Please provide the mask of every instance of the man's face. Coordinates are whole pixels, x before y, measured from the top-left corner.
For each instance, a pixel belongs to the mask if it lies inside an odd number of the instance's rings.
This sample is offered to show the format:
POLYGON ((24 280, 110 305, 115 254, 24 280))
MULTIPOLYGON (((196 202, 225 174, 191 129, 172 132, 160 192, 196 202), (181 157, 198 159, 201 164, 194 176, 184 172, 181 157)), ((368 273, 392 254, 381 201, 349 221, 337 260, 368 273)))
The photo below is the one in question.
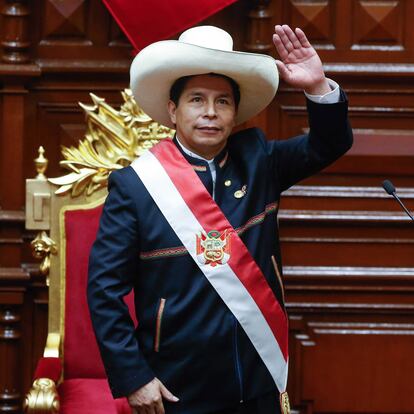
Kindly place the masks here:
POLYGON ((170 99, 168 105, 168 109, 171 120, 176 126, 177 135, 184 146, 207 159, 210 159, 217 155, 224 147, 231 132, 235 124, 236 108, 231 85, 226 79, 216 76, 202 75, 198 75, 191 78, 187 83, 179 99, 177 107, 170 99))

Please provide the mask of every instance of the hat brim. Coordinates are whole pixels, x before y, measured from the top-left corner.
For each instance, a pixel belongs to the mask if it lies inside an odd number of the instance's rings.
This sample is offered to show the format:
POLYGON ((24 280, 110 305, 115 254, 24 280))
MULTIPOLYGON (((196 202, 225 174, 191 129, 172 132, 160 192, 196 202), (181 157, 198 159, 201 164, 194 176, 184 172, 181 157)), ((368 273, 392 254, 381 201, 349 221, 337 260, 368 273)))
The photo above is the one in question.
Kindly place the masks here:
POLYGON ((279 81, 277 67, 273 58, 266 55, 234 51, 226 51, 202 47, 174 40, 167 40, 154 43, 145 48, 137 55, 132 63, 130 73, 130 86, 137 103, 143 111, 154 120, 167 127, 174 128, 167 110, 167 104, 170 98, 170 89, 173 83, 180 77, 210 73, 216 73, 225 75, 233 79, 240 87, 240 101, 235 121, 236 125, 243 123, 266 108, 275 96, 279 81))

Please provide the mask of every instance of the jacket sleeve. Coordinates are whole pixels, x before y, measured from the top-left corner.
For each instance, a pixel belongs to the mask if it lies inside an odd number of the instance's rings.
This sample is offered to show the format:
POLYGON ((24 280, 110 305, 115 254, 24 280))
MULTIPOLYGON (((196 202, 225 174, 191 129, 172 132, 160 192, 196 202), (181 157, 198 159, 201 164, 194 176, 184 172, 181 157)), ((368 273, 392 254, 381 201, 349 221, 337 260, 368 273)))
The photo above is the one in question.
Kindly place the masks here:
POLYGON ((127 306, 122 298, 132 290, 137 273, 138 253, 138 227, 135 203, 128 193, 128 189, 123 180, 122 171, 112 173, 109 178, 109 193, 104 206, 96 241, 92 248, 89 261, 88 284, 87 293, 91 319, 111 390, 114 397, 127 396, 152 380, 155 376, 147 363, 140 350, 138 342, 134 334, 135 329, 127 306))
POLYGON ((348 102, 345 94, 342 90, 339 103, 329 104, 314 103, 307 98, 307 106, 309 121, 309 133, 289 139, 278 141, 267 141, 267 151, 272 156, 273 170, 276 174, 276 180, 280 185, 280 192, 284 191, 303 179, 318 172, 332 163, 352 147, 353 139, 352 131, 348 118, 348 102))

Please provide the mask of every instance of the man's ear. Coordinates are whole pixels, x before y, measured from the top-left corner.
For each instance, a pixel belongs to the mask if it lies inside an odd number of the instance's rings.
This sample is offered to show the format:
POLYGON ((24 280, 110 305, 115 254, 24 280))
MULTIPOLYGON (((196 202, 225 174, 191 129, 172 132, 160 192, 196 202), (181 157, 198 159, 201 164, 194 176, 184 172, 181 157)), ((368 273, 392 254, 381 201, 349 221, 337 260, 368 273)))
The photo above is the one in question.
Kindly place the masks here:
POLYGON ((176 123, 176 104, 171 100, 169 100, 167 106, 167 107, 171 121, 175 126, 176 123))

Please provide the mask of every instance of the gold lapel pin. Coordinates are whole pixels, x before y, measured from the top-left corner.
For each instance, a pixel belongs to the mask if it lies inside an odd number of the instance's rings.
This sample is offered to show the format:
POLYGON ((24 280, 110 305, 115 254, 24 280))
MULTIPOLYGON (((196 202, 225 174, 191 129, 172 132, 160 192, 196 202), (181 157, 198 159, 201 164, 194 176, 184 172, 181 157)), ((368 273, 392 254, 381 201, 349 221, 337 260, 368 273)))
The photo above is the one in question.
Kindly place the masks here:
POLYGON ((246 196, 247 190, 247 186, 245 185, 243 185, 241 189, 236 191, 234 194, 234 197, 238 199, 242 198, 245 194, 246 196))

